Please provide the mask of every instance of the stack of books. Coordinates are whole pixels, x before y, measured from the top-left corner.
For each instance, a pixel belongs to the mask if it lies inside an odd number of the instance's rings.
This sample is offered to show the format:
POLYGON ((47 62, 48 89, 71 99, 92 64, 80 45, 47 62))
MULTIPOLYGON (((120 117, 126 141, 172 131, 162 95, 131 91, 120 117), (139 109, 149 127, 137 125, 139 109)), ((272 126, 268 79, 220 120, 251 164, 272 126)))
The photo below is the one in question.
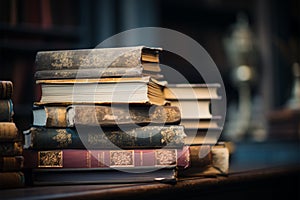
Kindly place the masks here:
POLYGON ((181 115, 179 108, 175 106, 166 105, 163 89, 167 83, 161 79, 159 61, 160 48, 151 48, 143 46, 130 47, 55 51, 46 51, 38 52, 36 56, 36 84, 41 87, 41 97, 33 106, 33 124, 29 130, 24 131, 25 137, 24 153, 25 161, 24 168, 31 169, 30 178, 33 185, 54 184, 111 183, 159 181, 168 182, 173 182, 177 180, 178 169, 188 167, 190 162, 190 151, 184 144, 185 133, 184 128, 180 123, 181 115))
POLYGON ((228 142, 220 141, 219 139, 221 135, 222 127, 220 121, 223 117, 212 111, 212 103, 216 104, 223 98, 219 94, 218 90, 221 86, 219 83, 203 84, 168 84, 164 89, 165 98, 171 106, 176 106, 180 109, 181 115, 181 121, 180 125, 184 126, 187 137, 185 139, 185 145, 190 147, 190 149, 194 149, 191 153, 191 161, 201 158, 206 161, 199 164, 191 162, 191 166, 185 170, 181 171, 186 175, 192 174, 207 175, 205 174, 214 175, 227 175, 229 168, 229 153, 228 142))
POLYGON ((0 189, 7 188, 12 188, 23 187, 25 183, 24 180, 24 175, 22 171, 23 163, 24 159, 22 155, 22 149, 23 151, 22 142, 22 138, 21 138, 17 127, 13 120, 14 111, 13 106, 12 98, 13 90, 13 83, 10 81, 2 80, 0 83, 0 189))

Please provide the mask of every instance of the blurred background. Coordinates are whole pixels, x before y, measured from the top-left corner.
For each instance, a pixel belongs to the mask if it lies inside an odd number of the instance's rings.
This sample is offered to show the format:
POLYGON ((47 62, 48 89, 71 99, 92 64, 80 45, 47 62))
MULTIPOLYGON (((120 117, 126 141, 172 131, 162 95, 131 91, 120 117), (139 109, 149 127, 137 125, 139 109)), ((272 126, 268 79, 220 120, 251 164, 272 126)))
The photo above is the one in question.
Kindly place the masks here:
MULTIPOLYGON (((275 1, 267 0, 251 0, 247 1, 231 0, 187 0, 183 1, 175 0, 170 1, 146 0, 86 0, 0 0, 0 79, 14 81, 14 94, 13 98, 15 114, 14 119, 18 127, 22 131, 30 127, 31 119, 32 104, 39 97, 39 91, 36 87, 34 77, 35 68, 34 63, 36 51, 64 49, 93 48, 107 38, 122 31, 134 28, 151 26, 162 27, 176 30, 191 37, 205 48, 218 67, 224 81, 228 106, 225 126, 221 136, 223 140, 233 141, 237 143, 243 142, 258 143, 269 141, 278 141, 297 142, 295 147, 299 151, 300 116, 297 111, 300 107, 300 66, 300 0, 275 1)), ((182 59, 167 59, 169 55, 165 53, 162 57, 162 61, 179 70, 184 71, 186 78, 192 82, 197 82, 200 77, 196 77, 186 61, 182 59)))

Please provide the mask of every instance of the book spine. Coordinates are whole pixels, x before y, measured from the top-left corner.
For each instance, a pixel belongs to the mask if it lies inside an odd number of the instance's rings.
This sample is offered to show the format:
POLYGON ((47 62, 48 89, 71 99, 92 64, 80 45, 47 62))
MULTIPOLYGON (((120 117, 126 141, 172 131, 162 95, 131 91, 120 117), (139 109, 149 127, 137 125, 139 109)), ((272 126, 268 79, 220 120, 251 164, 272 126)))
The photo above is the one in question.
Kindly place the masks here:
POLYGON ((18 136, 18 130, 14 122, 0 122, 0 142, 11 141, 17 138, 18 136))
POLYGON ((24 150, 24 155, 25 159, 24 166, 25 169, 48 168, 115 168, 120 167, 124 168, 143 167, 155 167, 176 166, 185 167, 189 166, 189 151, 186 147, 182 149, 145 149, 137 150, 139 149, 129 150, 75 150, 71 149, 55 150, 38 151, 32 150, 24 150))
POLYGON ((0 157, 0 171, 6 172, 9 171, 20 171, 23 167, 24 161, 24 157, 22 156, 9 156, 5 157, 0 157))
POLYGON ((62 106, 47 106, 42 108, 45 109, 46 117, 46 122, 45 126, 48 127, 67 127, 66 114, 66 107, 62 106))
POLYGON ((132 123, 140 125, 152 123, 157 124, 179 124, 181 117, 180 111, 177 107, 169 106, 158 106, 140 107, 136 106, 132 107, 128 107, 127 105, 123 106, 118 106, 72 106, 68 108, 67 114, 68 120, 67 118, 68 126, 72 127, 72 126, 76 125, 96 125, 107 126, 128 124, 132 124, 132 123))
POLYGON ((21 172, 0 172, 0 188, 3 189, 17 188, 24 187, 25 183, 25 177, 23 173, 21 172))
POLYGON ((101 49, 81 50, 77 50, 67 51, 69 50, 61 51, 48 51, 38 52, 36 56, 36 67, 37 71, 53 69, 57 70, 68 69, 80 69, 99 68, 122 67, 132 67, 141 65, 141 56, 142 52, 141 48, 134 48, 130 49, 124 48, 125 49, 119 48, 114 50, 110 49, 101 49))
POLYGON ((65 129, 55 129, 36 127, 31 128, 29 134, 25 135, 25 141, 31 144, 25 144, 26 147, 30 147, 37 150, 44 149, 59 149, 63 148, 72 149, 97 149, 120 148, 124 149, 137 148, 159 148, 163 147, 178 148, 183 146, 185 134, 182 126, 155 126, 151 127, 151 126, 129 129, 127 130, 113 129, 100 130, 102 129, 98 127, 82 126, 84 127, 77 126, 76 129, 67 128, 65 129), (77 130, 80 130, 85 133, 78 134, 77 130))
POLYGON ((36 71, 35 74, 35 79, 37 80, 50 79, 66 79, 87 78, 93 78, 106 77, 104 78, 111 77, 127 77, 138 76, 142 76, 142 69, 141 65, 140 66, 130 68, 126 67, 107 68, 87 69, 80 69, 58 70, 48 70, 36 71))
POLYGON ((12 100, 10 99, 6 100, 0 100, 0 122, 8 122, 12 121, 12 117, 14 113, 12 100))
POLYGON ((13 90, 13 83, 10 81, 0 81, 0 99, 10 99, 12 98, 13 90))
POLYGON ((0 156, 4 156, 2 157, 9 156, 21 156, 23 151, 23 149, 22 142, 1 142, 0 145, 0 156))

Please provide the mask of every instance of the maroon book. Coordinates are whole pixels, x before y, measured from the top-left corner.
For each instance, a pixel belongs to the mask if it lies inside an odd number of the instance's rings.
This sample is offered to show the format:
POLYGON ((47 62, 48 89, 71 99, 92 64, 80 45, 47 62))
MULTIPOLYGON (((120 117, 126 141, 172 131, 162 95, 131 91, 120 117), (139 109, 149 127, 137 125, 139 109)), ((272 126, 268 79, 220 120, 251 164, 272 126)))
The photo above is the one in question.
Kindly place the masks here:
POLYGON ((153 167, 176 166, 184 168, 189 167, 190 163, 190 152, 189 147, 186 146, 181 149, 145 149, 123 150, 96 150, 72 149, 50 150, 40 151, 24 149, 23 153, 24 159, 24 168, 29 168, 33 169, 42 168, 115 168, 120 167, 125 168, 148 167, 153 167))

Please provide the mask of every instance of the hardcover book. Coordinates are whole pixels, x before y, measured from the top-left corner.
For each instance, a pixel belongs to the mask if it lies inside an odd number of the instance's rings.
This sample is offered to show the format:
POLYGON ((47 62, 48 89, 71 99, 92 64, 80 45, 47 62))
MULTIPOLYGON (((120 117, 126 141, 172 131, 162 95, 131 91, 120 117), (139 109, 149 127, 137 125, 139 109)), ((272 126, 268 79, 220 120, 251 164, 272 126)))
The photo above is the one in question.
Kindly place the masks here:
POLYGON ((162 168, 158 167, 146 168, 134 168, 122 170, 120 169, 74 169, 70 170, 60 169, 36 169, 32 170, 32 185, 60 185, 91 184, 102 184, 141 183, 153 182, 172 183, 176 183, 177 179, 177 171, 176 167, 171 167, 166 167, 162 168))
POLYGON ((162 49, 143 46, 135 46, 131 47, 107 48, 88 49, 45 51, 38 52, 36 56, 36 66, 37 70, 35 75, 36 79, 64 79, 87 78, 112 77, 137 76, 141 76, 145 74, 149 75, 152 74, 156 78, 158 78, 157 73, 161 71, 159 64, 159 55, 162 49))
POLYGON ((18 130, 15 123, 13 122, 0 122, 0 142, 12 141, 18 138, 18 130))
POLYGON ((154 106, 144 105, 128 105, 120 104, 118 105, 115 104, 111 105, 82 105, 60 106, 38 106, 33 108, 33 126, 58 127, 74 127, 75 125, 106 126, 111 126, 131 124, 143 125, 152 124, 179 124, 181 119, 181 115, 178 107, 172 106, 160 106, 152 105, 154 106))
POLYGON ((54 129, 39 127, 32 127, 31 129, 24 132, 25 136, 25 143, 24 148, 41 149, 93 149, 103 149, 120 148, 124 149, 139 148, 160 148, 164 147, 173 148, 179 148, 183 146, 185 135, 183 126, 175 125, 171 125, 169 126, 149 126, 133 128, 127 127, 109 129, 102 129, 99 127, 87 126, 77 127, 77 129, 71 128, 54 129), (77 130, 85 131, 82 133, 78 133, 77 130))
POLYGON ((18 188, 26 186, 25 185, 25 177, 23 173, 19 171, 17 172, 0 172, 0 189, 18 188))
POLYGON ((13 104, 11 99, 7 99, 3 100, 0 100, 0 122, 8 122, 12 121, 12 118, 14 114, 13 105, 13 104))
POLYGON ((166 83, 165 81, 158 81, 149 77, 135 77, 133 78, 120 78, 86 79, 44 80, 38 80, 37 83, 41 85, 41 91, 42 93, 40 102, 36 102, 37 105, 52 104, 69 104, 80 103, 84 104, 93 103, 145 103, 158 105, 162 105, 166 104, 163 93, 163 88, 166 83))
POLYGON ((21 171, 21 170, 23 167, 24 161, 24 157, 22 156, 1 156, 0 159, 0 171, 5 171, 3 172, 10 171, 21 171))
POLYGON ((11 81, 1 80, 0 81, 0 99, 10 99, 12 98, 13 90, 13 83, 11 81))
POLYGON ((38 151, 24 149, 24 155, 25 159, 24 168, 34 169, 41 168, 62 168, 66 169, 87 168, 100 168, 104 169, 117 168, 129 168, 152 167, 164 167, 169 166, 185 168, 189 166, 189 150, 187 146, 181 149, 145 149, 115 150, 83 150, 85 149, 77 150, 72 149, 52 150, 38 151))

